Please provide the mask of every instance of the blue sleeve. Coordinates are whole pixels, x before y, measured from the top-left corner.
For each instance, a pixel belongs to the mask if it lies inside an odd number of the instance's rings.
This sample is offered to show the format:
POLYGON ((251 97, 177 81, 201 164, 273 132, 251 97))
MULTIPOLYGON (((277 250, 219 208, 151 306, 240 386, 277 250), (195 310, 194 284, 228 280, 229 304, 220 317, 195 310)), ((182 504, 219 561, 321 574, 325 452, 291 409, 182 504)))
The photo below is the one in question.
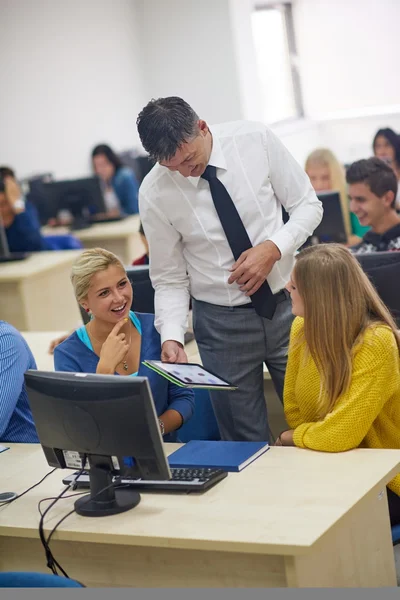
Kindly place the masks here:
POLYGON ((185 424, 192 416, 194 412, 195 402, 193 390, 187 388, 181 387, 169 382, 168 387, 168 409, 172 409, 180 413, 185 424))
POLYGON ((16 215, 13 223, 14 229, 14 233, 20 237, 20 244, 24 246, 24 251, 29 252, 39 251, 45 249, 46 245, 40 231, 40 225, 37 216, 37 214, 33 206, 27 202, 26 205, 25 211, 16 215))
POLYGON ((0 440, 8 426, 22 391, 24 380, 25 365, 22 359, 25 349, 22 341, 11 333, 5 333, 0 339, 0 440))
POLYGON ((115 191, 117 195, 124 213, 128 215, 139 213, 138 200, 138 184, 133 173, 128 171, 120 174, 115 181, 115 191))
POLYGON ((55 371, 70 372, 83 372, 82 368, 78 361, 68 352, 64 351, 61 344, 54 349, 54 363, 55 371))

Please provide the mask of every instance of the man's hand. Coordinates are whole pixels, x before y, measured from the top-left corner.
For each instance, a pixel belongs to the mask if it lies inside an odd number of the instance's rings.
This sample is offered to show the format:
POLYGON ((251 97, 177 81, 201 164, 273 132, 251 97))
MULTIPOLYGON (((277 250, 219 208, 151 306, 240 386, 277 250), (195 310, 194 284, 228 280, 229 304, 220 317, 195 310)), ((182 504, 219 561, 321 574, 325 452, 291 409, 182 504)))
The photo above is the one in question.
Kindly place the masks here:
POLYGON ((281 258, 281 253, 275 244, 270 241, 266 241, 242 253, 238 260, 234 264, 231 269, 232 273, 228 280, 229 285, 236 282, 240 285, 241 291, 245 292, 245 296, 250 296, 256 292, 261 286, 277 261, 281 258))
POLYGON ((22 193, 20 188, 17 182, 13 177, 8 176, 4 178, 4 180, 6 197, 15 212, 19 212, 23 211, 23 207, 19 207, 17 201, 22 200, 22 193))
POLYGON ((176 363, 187 363, 188 359, 182 345, 176 341, 172 340, 168 340, 163 343, 162 348, 161 359, 163 362, 176 363))
POLYGON ((51 341, 50 345, 48 350, 49 354, 54 354, 54 351, 55 347, 56 347, 68 338, 73 332, 73 331, 70 332, 65 334, 51 341))

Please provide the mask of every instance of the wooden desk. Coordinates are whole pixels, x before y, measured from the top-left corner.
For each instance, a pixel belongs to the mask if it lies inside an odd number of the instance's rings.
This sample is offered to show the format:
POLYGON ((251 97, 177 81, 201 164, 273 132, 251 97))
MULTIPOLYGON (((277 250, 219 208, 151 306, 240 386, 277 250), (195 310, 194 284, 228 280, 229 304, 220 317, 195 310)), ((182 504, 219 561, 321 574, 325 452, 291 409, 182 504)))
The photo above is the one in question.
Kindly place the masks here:
MULTIPOLYGON (((73 514, 61 524, 51 542, 54 555, 70 576, 89 586, 126 587, 370 587, 396 586, 396 580, 385 485, 399 470, 400 450, 357 450, 339 454, 320 453, 292 448, 273 448, 240 473, 230 473, 227 478, 201 496, 155 493, 143 493, 139 506, 123 514, 101 518, 86 518, 73 514)), ((13 503, 0 509, 0 571, 24 570, 47 572, 44 552, 38 538, 38 501, 56 495, 62 490, 61 480, 65 472, 57 470, 41 484, 13 503)), ((14 445, 0 456, 2 490, 22 492, 50 471, 39 445, 14 445)), ((58 501, 46 522, 47 532, 73 507, 73 498, 58 501)), ((168 454, 177 445, 166 444, 168 454)))
POLYGON ((79 254, 79 250, 51 251, 35 253, 23 261, 4 263, 0 265, 0 317, 20 330, 31 331, 59 330, 61 328, 69 329, 75 327, 81 320, 79 309, 73 293, 70 277, 71 267, 79 254))
POLYGON ((108 223, 99 223, 85 229, 75 231, 71 231, 64 227, 55 227, 57 228, 46 227, 42 228, 42 235, 53 235, 71 233, 77 237, 82 243, 85 248, 102 247, 116 254, 122 261, 126 265, 131 265, 132 261, 140 257, 145 253, 145 249, 141 240, 139 232, 140 219, 139 215, 132 215, 120 221, 108 223))

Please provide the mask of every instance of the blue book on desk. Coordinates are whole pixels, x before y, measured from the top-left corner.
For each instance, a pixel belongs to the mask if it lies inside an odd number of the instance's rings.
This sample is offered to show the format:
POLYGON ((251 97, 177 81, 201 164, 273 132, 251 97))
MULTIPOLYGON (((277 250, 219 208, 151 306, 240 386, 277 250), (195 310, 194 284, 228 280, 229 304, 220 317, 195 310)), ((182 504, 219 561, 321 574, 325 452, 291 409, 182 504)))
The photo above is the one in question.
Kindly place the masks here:
POLYGON ((268 443, 264 442, 246 442, 224 441, 191 440, 168 457, 170 467, 179 468, 189 467, 192 468, 218 468, 225 471, 238 472, 240 471, 269 449, 268 443))

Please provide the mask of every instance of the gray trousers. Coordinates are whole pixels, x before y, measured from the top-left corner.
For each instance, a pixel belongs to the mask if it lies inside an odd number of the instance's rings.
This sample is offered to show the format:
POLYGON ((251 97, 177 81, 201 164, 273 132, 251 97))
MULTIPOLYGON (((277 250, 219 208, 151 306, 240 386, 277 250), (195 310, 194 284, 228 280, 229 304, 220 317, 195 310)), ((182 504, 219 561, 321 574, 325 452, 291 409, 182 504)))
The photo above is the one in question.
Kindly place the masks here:
POLYGON ((192 299, 194 332, 202 361, 205 368, 238 386, 236 391, 211 391, 211 397, 222 440, 247 441, 269 441, 267 409, 264 396, 263 377, 263 362, 267 365, 275 388, 281 400, 283 399, 283 390, 290 330, 293 318, 289 296, 285 291, 286 296, 278 304, 272 321, 261 317, 252 308, 224 307, 192 299))

